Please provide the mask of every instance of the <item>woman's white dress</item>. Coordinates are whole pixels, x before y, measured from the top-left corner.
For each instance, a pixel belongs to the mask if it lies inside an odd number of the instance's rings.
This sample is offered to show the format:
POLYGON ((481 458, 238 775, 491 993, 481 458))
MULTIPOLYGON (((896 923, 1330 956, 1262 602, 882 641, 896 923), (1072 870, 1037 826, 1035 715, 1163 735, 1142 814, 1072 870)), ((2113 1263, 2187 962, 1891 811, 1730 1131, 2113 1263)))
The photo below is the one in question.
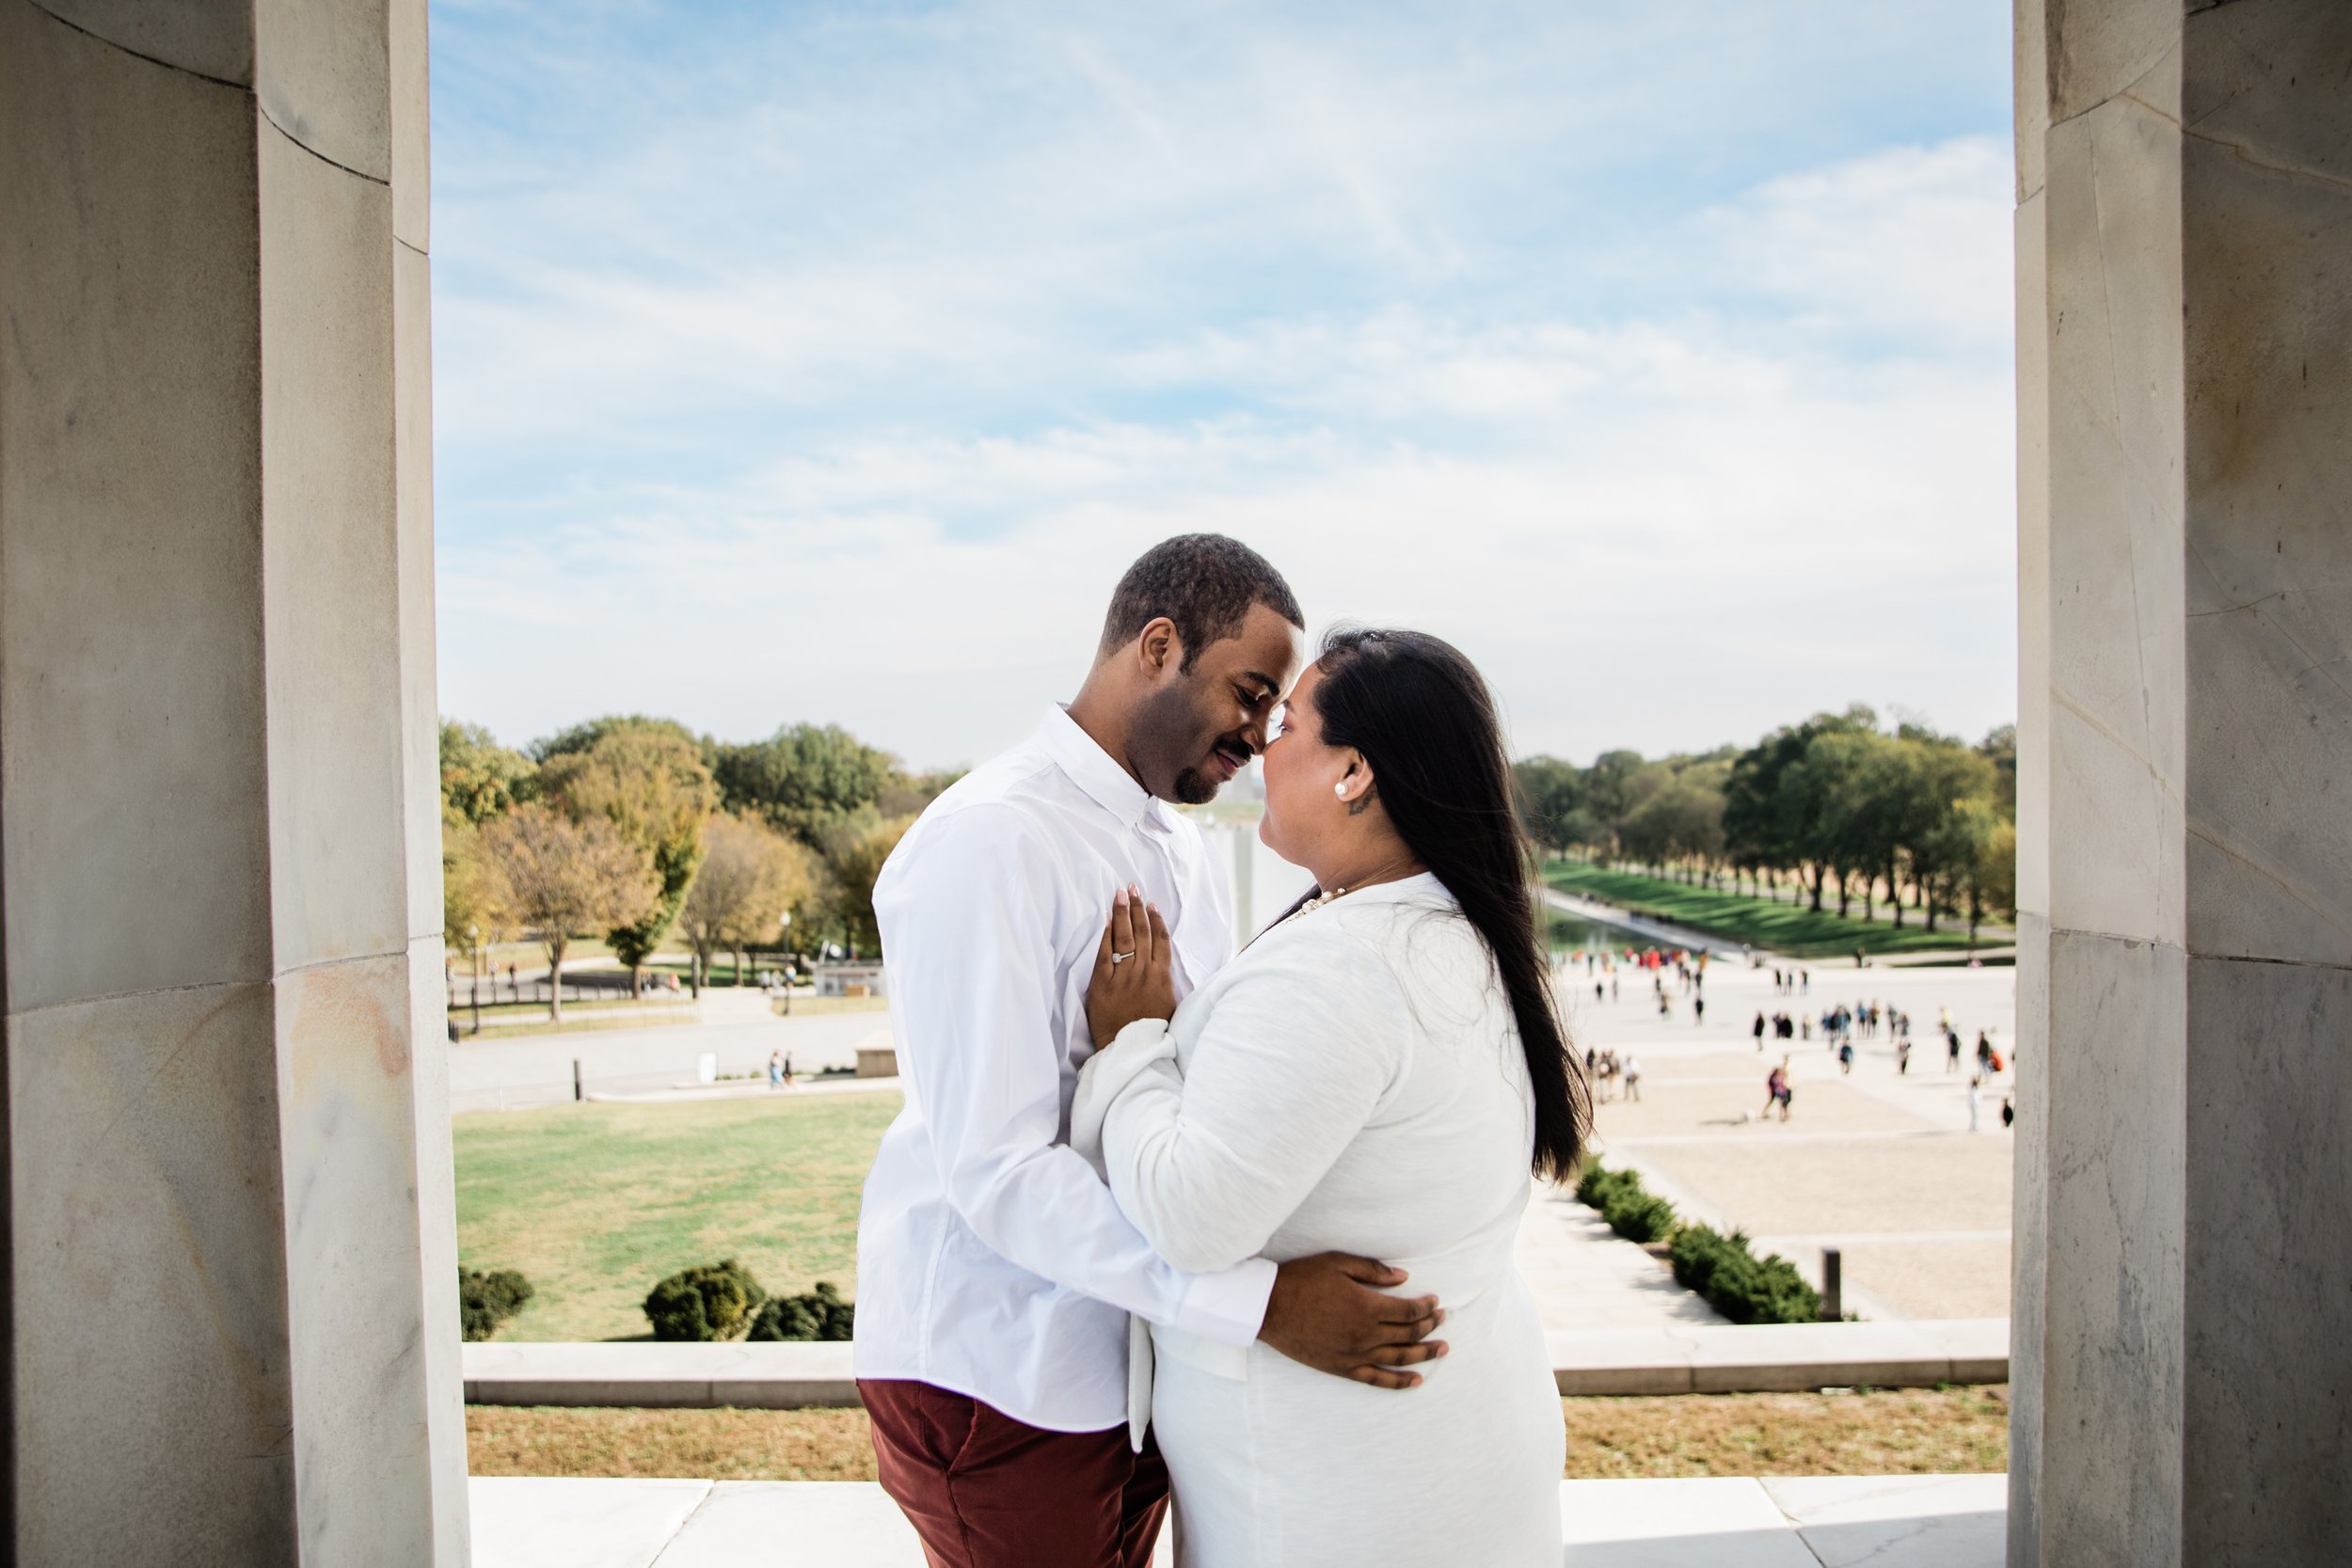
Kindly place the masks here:
POLYGON ((1189 1568, 1314 1568, 1348 1562, 1496 1568, 1558 1568, 1563 1551, 1558 1500, 1565 1432, 1537 1309, 1513 1261, 1513 1243, 1531 1186, 1532 1096, 1515 1022, 1485 945, 1436 878, 1423 875, 1347 895, 1271 929, 1180 1006, 1172 1022, 1136 1023, 1081 1070, 1072 1142, 1101 1164, 1120 1207, 1167 1260, 1186 1271, 1218 1271, 1256 1255, 1279 1260, 1336 1249, 1382 1259, 1410 1272, 1399 1294, 1438 1293, 1447 1311, 1448 1356, 1424 1365, 1422 1387, 1390 1392, 1312 1370, 1259 1343, 1243 1352, 1154 1326, 1151 1418, 1174 1486, 1180 1560, 1189 1568))

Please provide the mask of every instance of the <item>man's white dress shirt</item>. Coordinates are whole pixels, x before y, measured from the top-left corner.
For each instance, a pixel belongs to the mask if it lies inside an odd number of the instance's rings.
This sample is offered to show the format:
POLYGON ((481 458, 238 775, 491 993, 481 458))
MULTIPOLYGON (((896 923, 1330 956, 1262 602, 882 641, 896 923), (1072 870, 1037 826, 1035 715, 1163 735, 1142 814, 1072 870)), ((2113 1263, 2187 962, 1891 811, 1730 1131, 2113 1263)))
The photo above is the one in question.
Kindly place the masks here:
POLYGON ((1148 793, 1058 707, 1024 745, 985 764, 940 795, 886 862, 874 892, 906 1107, 885 1133, 866 1186, 860 1224, 855 1370, 861 1379, 915 1379, 977 1399, 1032 1426, 1071 1432, 1108 1430, 1128 1418, 1128 1315, 1242 1348, 1256 1339, 1276 1268, 1262 1258, 1213 1274, 1186 1274, 1163 1261, 1123 1214, 1090 1164, 1067 1146, 1078 1069, 1093 1052, 1083 1002, 1102 928, 1119 888, 1135 883, 1159 907, 1174 938, 1178 997, 1208 980, 1229 955, 1231 925, 1224 888, 1196 826, 1148 793))

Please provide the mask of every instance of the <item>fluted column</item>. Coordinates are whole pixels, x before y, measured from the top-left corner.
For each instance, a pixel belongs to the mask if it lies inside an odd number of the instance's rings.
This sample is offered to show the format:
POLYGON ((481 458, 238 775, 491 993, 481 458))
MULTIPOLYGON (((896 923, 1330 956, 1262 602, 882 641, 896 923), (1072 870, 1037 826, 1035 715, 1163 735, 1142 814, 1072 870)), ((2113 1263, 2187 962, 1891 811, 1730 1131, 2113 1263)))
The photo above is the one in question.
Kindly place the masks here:
POLYGON ((2322 1564, 2352 1558, 2352 1253, 2341 1241, 2352 1196, 2352 11, 2332 0, 2021 2, 2018 7, 2021 711, 2021 1065, 2010 1561, 2017 1565, 2322 1564))
POLYGON ((463 1563, 467 1552, 440 972, 431 565, 424 0, 0 1, 0 898, 7 1031, 8 1483, 13 1560, 27 1563, 463 1563))

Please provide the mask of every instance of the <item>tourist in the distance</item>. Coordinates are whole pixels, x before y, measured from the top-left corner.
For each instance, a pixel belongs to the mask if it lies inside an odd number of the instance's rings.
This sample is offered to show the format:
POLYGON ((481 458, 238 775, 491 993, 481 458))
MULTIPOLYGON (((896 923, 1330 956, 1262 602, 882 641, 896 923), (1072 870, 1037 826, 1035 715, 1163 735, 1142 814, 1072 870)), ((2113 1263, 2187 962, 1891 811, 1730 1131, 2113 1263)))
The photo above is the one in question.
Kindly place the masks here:
POLYGON ((1166 1505, 1167 1472, 1149 1439, 1131 1443, 1131 1381, 1149 1370, 1129 1360, 1131 1315, 1177 1331, 1204 1353, 1243 1356, 1263 1341, 1295 1378, 1404 1408, 1416 1364, 1436 1354, 1437 1297, 1392 1294, 1406 1272, 1323 1247, 1250 1247, 1210 1267, 1157 1255, 1066 1137, 1075 1069, 1092 1051, 1082 996, 1113 893, 1133 884, 1162 910, 1172 954, 1165 983, 1179 996, 1211 980, 1229 955, 1232 926, 1221 876, 1197 826, 1167 803, 1206 801, 1264 745, 1266 725, 1301 663, 1303 617, 1288 587, 1267 562, 1233 540, 1197 534, 1165 542, 1139 559, 1117 586, 1092 670, 1069 708, 1051 707, 1028 742, 976 769, 932 801, 886 863, 873 898, 890 966, 891 1020, 907 1105, 885 1134, 864 1192, 854 1359, 883 1487, 912 1520, 931 1563, 958 1568, 1141 1568, 1151 1560, 1166 1505))
POLYGON ((1531 1177, 1575 1173, 1589 1113, 1547 978, 1502 739, 1484 680, 1451 645, 1416 632, 1359 631, 1333 635, 1299 683, 1265 752, 1263 841, 1313 874, 1316 891, 1178 1006, 1161 912, 1133 899, 1111 908, 1087 1000, 1097 1053, 1082 1069, 1072 1139, 1098 1149, 1119 1204, 1164 1257, 1199 1271, 1344 1244, 1401 1262, 1445 1299, 1447 1355, 1422 1369, 1422 1386, 1395 1398, 1158 1323, 1152 1415, 1174 1483, 1180 1562, 1191 1568, 1362 1563, 1556 1568, 1563 1552, 1558 1486, 1565 1441, 1540 1316, 1512 1258, 1531 1177))

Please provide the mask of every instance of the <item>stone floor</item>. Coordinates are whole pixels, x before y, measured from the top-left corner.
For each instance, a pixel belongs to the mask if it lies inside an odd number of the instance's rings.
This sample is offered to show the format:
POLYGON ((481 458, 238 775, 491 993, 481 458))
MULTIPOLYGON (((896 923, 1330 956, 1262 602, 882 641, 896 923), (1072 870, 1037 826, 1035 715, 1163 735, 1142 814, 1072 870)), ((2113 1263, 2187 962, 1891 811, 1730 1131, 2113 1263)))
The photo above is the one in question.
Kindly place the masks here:
MULTIPOLYGON (((1876 1478, 1726 1479, 1563 1481, 1561 1502, 1568 1568, 1838 1568, 1867 1562, 1874 1568, 1995 1568, 2002 1561, 2006 1477, 1972 1475, 1876 1478)), ((922 1553, 897 1508, 872 1483, 763 1482, 644 1480, 477 1479, 470 1483, 474 1568, 734 1568, 753 1562, 789 1568, 920 1568, 922 1553)))
POLYGON ((1982 1093, 1979 1131, 1969 1132, 1965 1070, 1947 1072, 1941 1042, 1931 1037, 1947 1006, 1970 1052, 1981 1027, 2006 1058, 2014 1047, 2014 969, 1815 967, 1808 991, 1778 994, 1769 974, 1717 961, 1707 972, 1705 1024, 1696 1022, 1690 993, 1667 981, 1673 1012, 1661 1018, 1645 975, 1624 971, 1616 999, 1597 999, 1581 971, 1563 985, 1578 1046, 1634 1053, 1642 1068, 1641 1101, 1615 1100, 1597 1106, 1597 1132, 1609 1163, 1634 1166, 1691 1217, 1746 1229, 1763 1250, 1779 1250, 1816 1278, 1822 1246, 1842 1246, 1848 1307, 1876 1317, 1975 1318, 2008 1314, 2012 1142, 1998 1117, 2014 1071, 1989 1080, 1982 1093), (1756 1047, 1750 1032, 1756 1012, 1806 1014, 1876 998, 1913 1014, 1915 1044, 1908 1073, 1899 1073, 1890 1037, 1859 1040, 1853 1072, 1843 1075, 1821 1036, 1756 1047), (1766 1072, 1786 1054, 1795 1086, 1791 1120, 1760 1119, 1766 1072))

